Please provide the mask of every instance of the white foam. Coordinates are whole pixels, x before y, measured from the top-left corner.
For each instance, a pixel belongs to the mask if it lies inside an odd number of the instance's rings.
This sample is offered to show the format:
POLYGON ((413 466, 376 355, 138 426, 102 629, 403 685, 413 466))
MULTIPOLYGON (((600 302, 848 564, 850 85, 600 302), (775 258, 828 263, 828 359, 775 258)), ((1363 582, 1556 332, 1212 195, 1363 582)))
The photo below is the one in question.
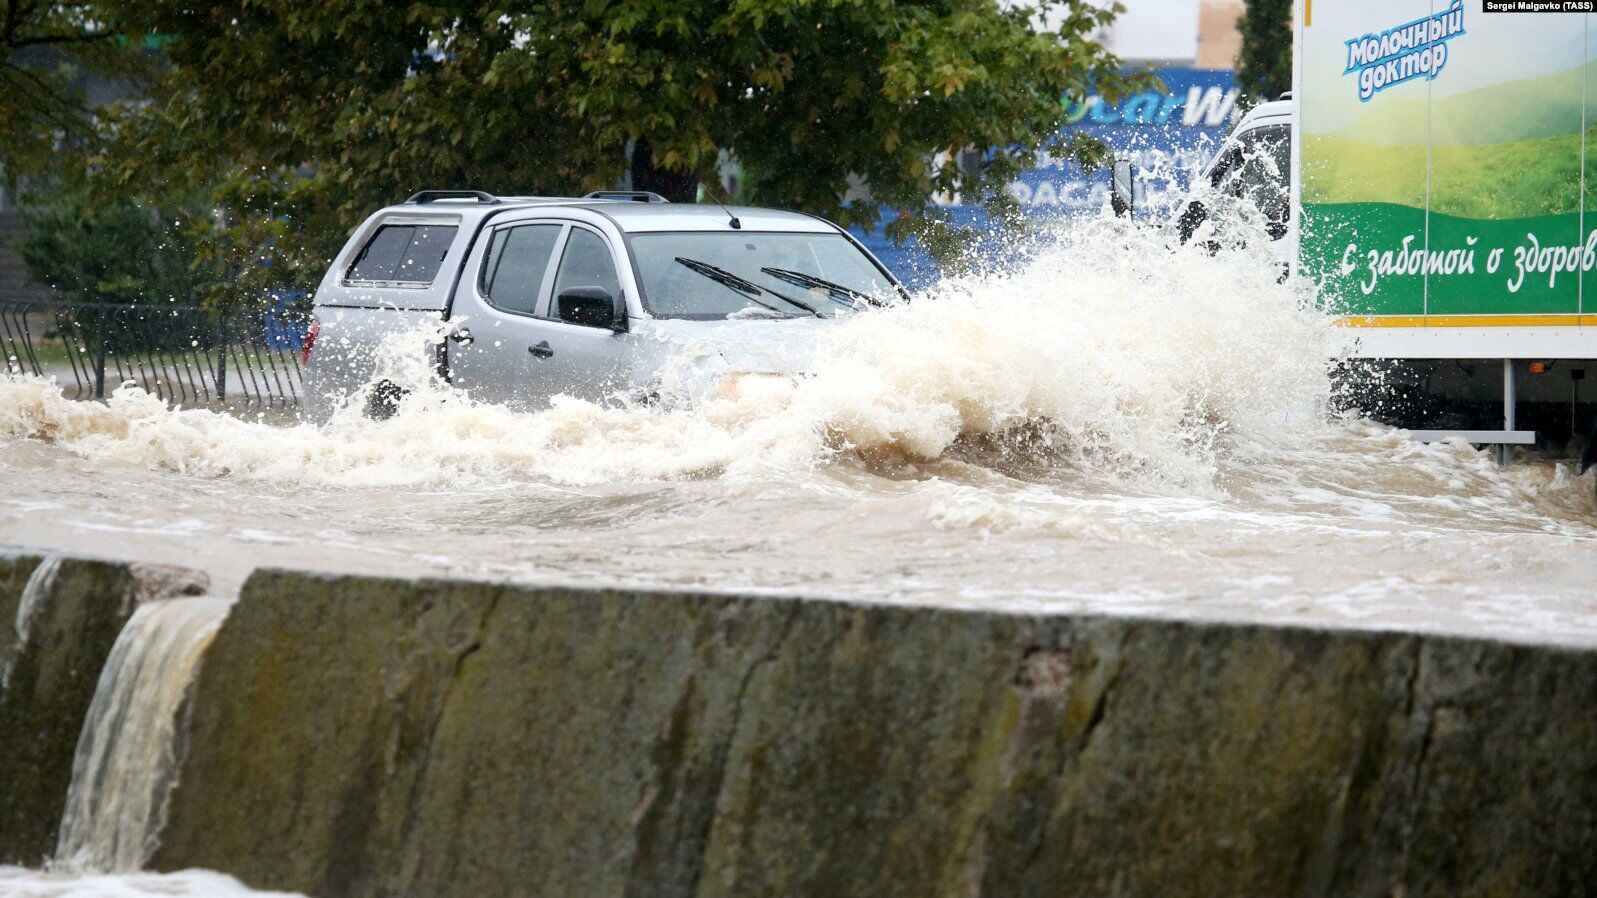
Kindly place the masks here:
POLYGON ((1161 236, 1101 220, 1062 232, 1030 262, 1007 274, 956 280, 912 302, 856 314, 822 339, 810 377, 680 409, 615 408, 562 397, 547 411, 524 415, 477 403, 431 378, 424 334, 394 339, 380 374, 411 389, 395 419, 374 423, 347 407, 325 426, 272 426, 202 409, 176 410, 136 387, 119 388, 105 404, 68 401, 43 380, 11 378, 0 384, 0 435, 48 440, 86 457, 207 476, 236 476, 343 486, 406 485, 527 475, 572 485, 631 478, 662 479, 716 475, 743 476, 820 464, 841 451, 888 459, 938 459, 964 443, 984 441, 1008 458, 1043 458, 1128 478, 1153 478, 1203 490, 1214 477, 1216 446, 1236 436, 1270 442, 1291 422, 1311 419, 1329 394, 1323 361, 1326 328, 1301 293, 1276 283, 1272 268, 1239 250, 1216 253, 1166 245, 1161 236))
POLYGON ((1597 554, 1592 478, 1549 460, 1502 469, 1468 445, 1422 445, 1387 427, 1328 416, 1327 323, 1297 286, 1278 284, 1273 261, 1244 250, 1183 248, 1112 221, 1073 225, 1018 269, 955 280, 934 293, 838 322, 816 351, 812 375, 794 382, 770 377, 688 408, 605 407, 566 399, 530 415, 476 403, 431 379, 430 333, 397 334, 381 354, 381 376, 411 388, 394 420, 370 422, 349 406, 324 426, 272 426, 202 410, 173 410, 140 391, 121 390, 107 403, 70 403, 42 381, 0 381, 0 476, 11 477, 11 505, 0 503, 0 540, 205 566, 226 585, 263 563, 387 574, 439 572, 525 580, 816 593, 911 601, 1035 602, 1049 607, 1393 626, 1597 644, 1589 585, 1597 554), (15 501, 62 503, 67 511, 23 512, 15 501))
POLYGON ((149 898, 154 895, 163 898, 304 898, 291 893, 254 891, 230 876, 212 871, 193 869, 170 873, 138 873, 114 875, 81 875, 40 871, 0 865, 0 893, 10 898, 149 898))

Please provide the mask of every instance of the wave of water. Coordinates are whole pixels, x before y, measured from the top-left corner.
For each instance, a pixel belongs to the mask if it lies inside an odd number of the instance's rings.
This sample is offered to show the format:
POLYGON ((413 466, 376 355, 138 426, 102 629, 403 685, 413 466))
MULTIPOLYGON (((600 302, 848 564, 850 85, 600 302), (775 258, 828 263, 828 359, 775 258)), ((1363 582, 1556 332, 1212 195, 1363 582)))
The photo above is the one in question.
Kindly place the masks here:
POLYGON ((810 377, 770 380, 684 408, 607 406, 567 399, 533 414, 477 403, 431 378, 429 334, 400 335, 383 354, 380 376, 411 388, 395 419, 371 422, 349 407, 325 425, 277 425, 201 409, 175 410, 142 391, 121 389, 107 403, 71 402, 37 379, 0 382, 0 470, 16 487, 0 499, 0 539, 199 565, 229 586, 263 563, 383 573, 441 572, 522 579, 819 592, 890 600, 1047 603, 1049 607, 1347 622, 1597 638, 1586 595, 1597 552, 1592 476, 1550 461, 1501 468, 1469 445, 1414 444, 1399 430, 1329 415, 1328 344, 1334 331, 1300 287, 1278 283, 1273 261, 1240 248, 1208 253, 1109 221, 1069 226, 1015 269, 954 280, 935 292, 838 322, 818 347, 810 377))
POLYGON ((411 390, 395 419, 375 423, 348 409, 325 425, 271 426, 204 409, 177 410, 135 387, 119 388, 105 404, 69 402, 39 379, 0 382, 0 436, 45 439, 81 455, 206 476, 236 476, 343 486, 401 485, 525 474, 571 485, 632 478, 735 476, 802 469, 848 454, 881 463, 983 453, 997 462, 1063 464, 1102 474, 1206 488, 1215 477, 1217 453, 1228 440, 1279 441, 1283 429, 1314 423, 1326 400, 1325 323, 1302 292, 1278 283, 1272 267, 1240 250, 1215 253, 1169 245, 1159 235, 1101 221, 1059 232, 1028 262, 1006 273, 955 280, 913 301, 855 314, 821 339, 810 376, 680 408, 614 407, 561 398, 549 410, 525 415, 475 402, 431 378, 423 334, 400 341, 382 373, 411 390))

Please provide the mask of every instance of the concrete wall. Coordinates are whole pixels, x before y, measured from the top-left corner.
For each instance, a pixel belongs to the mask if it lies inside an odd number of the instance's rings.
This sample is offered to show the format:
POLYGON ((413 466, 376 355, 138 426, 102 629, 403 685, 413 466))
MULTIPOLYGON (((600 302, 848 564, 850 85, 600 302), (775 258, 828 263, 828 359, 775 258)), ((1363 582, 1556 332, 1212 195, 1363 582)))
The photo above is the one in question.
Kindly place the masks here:
POLYGON ((120 630, 139 601, 202 589, 204 579, 188 571, 82 558, 65 558, 34 604, 28 640, 19 644, 15 624, 25 585, 43 559, 41 555, 0 547, 0 668, 11 663, 9 684, 0 690, 0 863, 38 864, 53 854, 71 773, 75 747, 101 670, 120 630))
POLYGON ((1597 653, 1460 639, 1067 616, 1027 616, 815 601, 402 581, 264 571, 253 576, 205 661, 196 688, 188 753, 155 866, 223 869, 258 887, 293 889, 317 896, 649 895, 982 896, 1430 896, 1590 894, 1597 879, 1597 653))

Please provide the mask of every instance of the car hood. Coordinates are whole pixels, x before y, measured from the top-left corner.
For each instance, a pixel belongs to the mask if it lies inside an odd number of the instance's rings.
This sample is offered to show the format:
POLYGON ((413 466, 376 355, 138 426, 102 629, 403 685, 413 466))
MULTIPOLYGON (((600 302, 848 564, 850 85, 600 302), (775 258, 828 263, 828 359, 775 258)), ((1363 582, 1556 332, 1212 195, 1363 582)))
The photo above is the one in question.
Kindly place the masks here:
POLYGON ((721 370, 744 372, 803 373, 809 371, 820 336, 838 326, 838 319, 792 318, 788 319, 741 319, 704 321, 673 319, 648 319, 634 328, 634 334, 647 343, 657 343, 664 352, 680 357, 699 360, 721 370))

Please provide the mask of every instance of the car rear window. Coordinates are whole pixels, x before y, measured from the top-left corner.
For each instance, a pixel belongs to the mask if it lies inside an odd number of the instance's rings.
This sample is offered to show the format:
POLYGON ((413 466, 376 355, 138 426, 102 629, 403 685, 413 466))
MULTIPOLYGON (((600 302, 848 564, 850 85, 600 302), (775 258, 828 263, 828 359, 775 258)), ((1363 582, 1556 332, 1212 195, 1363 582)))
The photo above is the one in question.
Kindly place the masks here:
POLYGON ((434 280, 458 229, 452 225, 433 225, 405 224, 381 226, 367 243, 349 270, 348 280, 355 281, 426 285, 434 280))

